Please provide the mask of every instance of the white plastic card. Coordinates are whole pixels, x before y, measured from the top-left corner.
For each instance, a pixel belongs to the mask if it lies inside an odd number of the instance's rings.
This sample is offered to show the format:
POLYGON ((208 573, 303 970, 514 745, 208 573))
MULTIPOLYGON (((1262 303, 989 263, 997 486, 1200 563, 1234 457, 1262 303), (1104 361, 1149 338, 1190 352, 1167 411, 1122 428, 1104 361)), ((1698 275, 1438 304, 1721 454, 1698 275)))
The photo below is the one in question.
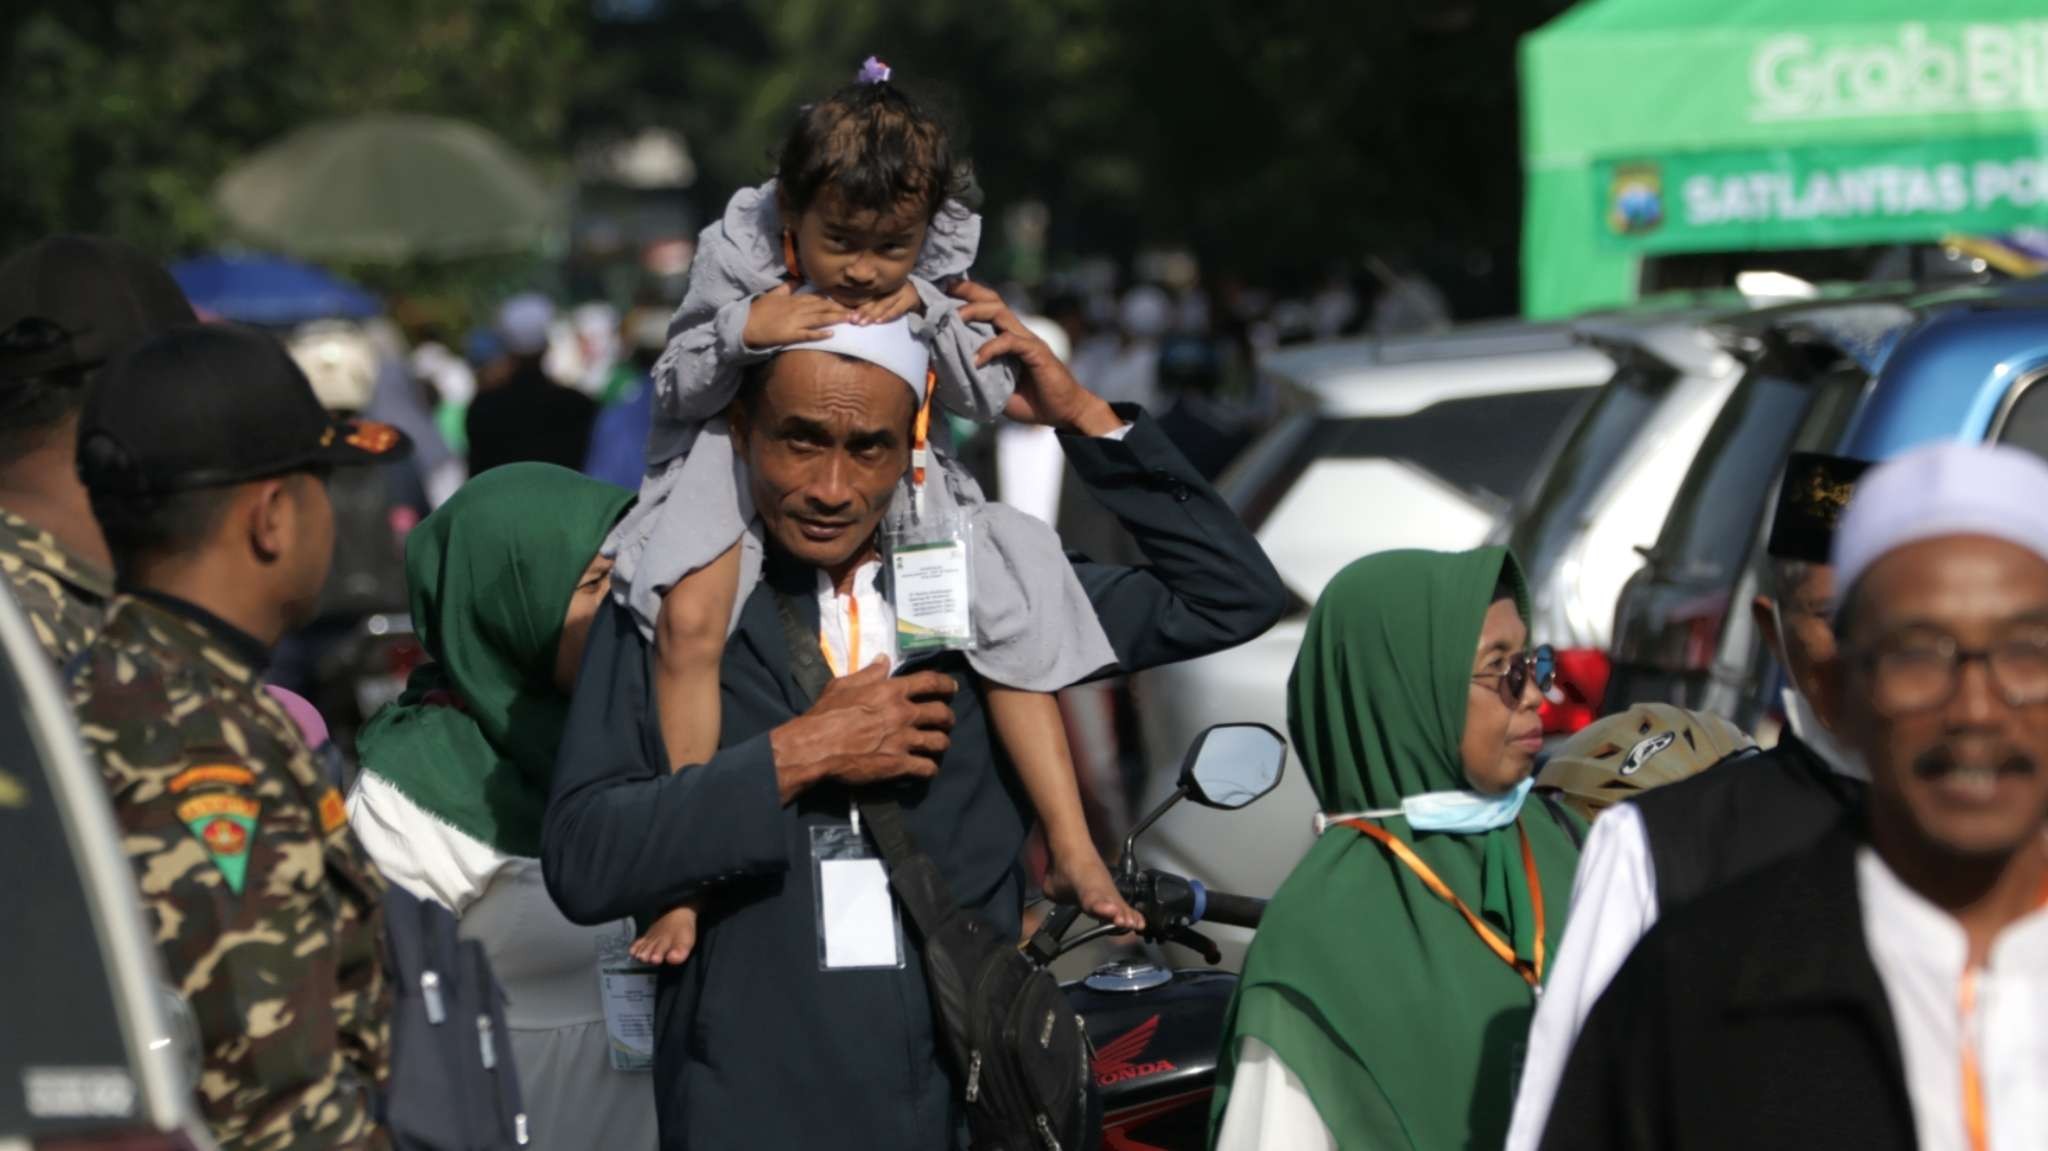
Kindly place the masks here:
POLYGON ((901 656, 944 650, 967 650, 975 647, 972 623, 971 538, 967 524, 941 520, 888 536, 891 597, 897 620, 897 645, 901 656))
POLYGON ((817 826, 810 829, 816 883, 820 970, 894 969, 904 967, 905 953, 900 919, 883 863, 866 844, 855 827, 842 826, 817 826))

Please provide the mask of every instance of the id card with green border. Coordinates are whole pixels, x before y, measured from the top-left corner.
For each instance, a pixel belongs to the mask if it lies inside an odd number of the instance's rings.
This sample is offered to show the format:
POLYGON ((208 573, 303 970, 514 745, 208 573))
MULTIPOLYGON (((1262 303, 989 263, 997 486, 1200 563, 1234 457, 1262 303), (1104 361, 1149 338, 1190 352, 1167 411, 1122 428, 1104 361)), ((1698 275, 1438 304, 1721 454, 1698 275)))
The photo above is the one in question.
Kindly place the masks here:
POLYGON ((975 646, 972 618, 971 539, 966 524, 920 525, 914 534, 893 535, 888 539, 890 558, 890 592, 897 622, 897 649, 902 656, 945 650, 970 650, 975 646))

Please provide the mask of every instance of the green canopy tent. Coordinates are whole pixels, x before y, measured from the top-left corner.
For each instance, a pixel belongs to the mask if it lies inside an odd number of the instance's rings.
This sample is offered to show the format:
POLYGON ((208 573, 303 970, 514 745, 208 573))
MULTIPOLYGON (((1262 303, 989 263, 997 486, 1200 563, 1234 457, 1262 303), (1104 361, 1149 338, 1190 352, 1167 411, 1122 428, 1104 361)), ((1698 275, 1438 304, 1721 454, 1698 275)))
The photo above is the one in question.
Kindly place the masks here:
POLYGON ((1589 0, 1522 40, 1521 63, 1526 177, 1522 305, 1530 317, 1557 316, 1634 299, 1646 260, 1683 253, 1829 248, 1935 240, 1954 232, 1995 232, 2048 224, 2048 0, 1589 0))
POLYGON ((558 198, 521 157, 499 139, 471 123, 439 117, 371 113, 307 124, 249 157, 222 176, 215 189, 215 200, 238 235, 312 261, 395 264, 420 259, 451 259, 532 251, 559 220, 558 198))

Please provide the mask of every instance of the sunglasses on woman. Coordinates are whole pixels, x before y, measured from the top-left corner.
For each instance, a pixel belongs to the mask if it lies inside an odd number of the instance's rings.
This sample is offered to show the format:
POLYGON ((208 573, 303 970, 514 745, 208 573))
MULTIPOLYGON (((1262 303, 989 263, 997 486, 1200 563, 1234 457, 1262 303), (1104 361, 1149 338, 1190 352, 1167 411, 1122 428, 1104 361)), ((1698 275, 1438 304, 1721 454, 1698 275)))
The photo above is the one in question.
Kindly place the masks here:
POLYGON ((1511 657, 1504 671, 1475 673, 1473 680, 1497 679, 1500 693, 1505 703, 1511 708, 1517 707, 1527 686, 1533 681, 1540 694, 1547 694, 1551 689, 1555 676, 1555 653, 1551 645, 1542 645, 1532 651, 1519 653, 1511 657))

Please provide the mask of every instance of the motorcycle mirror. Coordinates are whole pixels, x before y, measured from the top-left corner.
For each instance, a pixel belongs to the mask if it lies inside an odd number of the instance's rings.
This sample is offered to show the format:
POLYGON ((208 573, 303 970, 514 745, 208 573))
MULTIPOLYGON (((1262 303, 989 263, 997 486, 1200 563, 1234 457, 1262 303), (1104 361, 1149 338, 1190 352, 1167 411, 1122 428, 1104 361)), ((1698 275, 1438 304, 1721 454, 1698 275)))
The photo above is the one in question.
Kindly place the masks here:
POLYGON ((1200 734, 1184 762, 1180 783, 1192 800, 1209 807, 1231 811, 1246 806, 1273 790, 1281 780, 1286 754, 1286 742, 1278 733, 1263 724, 1241 723, 1212 726, 1200 734))

